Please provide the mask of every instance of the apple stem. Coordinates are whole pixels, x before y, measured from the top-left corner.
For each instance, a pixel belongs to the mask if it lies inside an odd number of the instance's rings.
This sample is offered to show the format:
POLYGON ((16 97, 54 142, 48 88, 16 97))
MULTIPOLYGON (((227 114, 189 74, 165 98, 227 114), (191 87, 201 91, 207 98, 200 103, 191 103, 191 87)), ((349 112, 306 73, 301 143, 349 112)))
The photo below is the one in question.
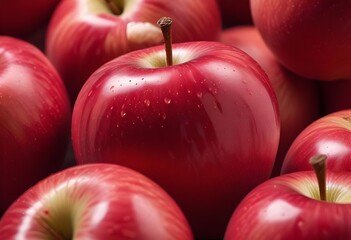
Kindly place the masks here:
POLYGON ((120 15, 122 13, 122 9, 118 6, 114 0, 105 0, 110 9, 113 13, 113 14, 118 15, 120 15))
POLYGON ((311 157, 310 161, 309 161, 316 175, 318 182, 320 198, 320 200, 325 201, 326 201, 326 162, 327 156, 323 154, 321 154, 311 157))
POLYGON ((173 65, 172 46, 172 29, 171 27, 172 23, 172 19, 169 17, 163 17, 159 19, 157 23, 160 27, 164 38, 166 55, 167 65, 167 66, 171 66, 173 65))

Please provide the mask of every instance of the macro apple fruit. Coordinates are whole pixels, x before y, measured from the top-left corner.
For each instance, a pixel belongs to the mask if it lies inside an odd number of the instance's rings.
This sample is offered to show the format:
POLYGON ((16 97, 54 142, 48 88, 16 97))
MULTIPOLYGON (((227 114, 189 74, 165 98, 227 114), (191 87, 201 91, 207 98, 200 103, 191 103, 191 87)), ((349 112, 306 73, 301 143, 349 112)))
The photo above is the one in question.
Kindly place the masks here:
POLYGON ((105 162, 120 164, 141 172, 159 184, 177 201, 188 219, 197 238, 222 238, 228 220, 237 203, 256 185, 269 178, 274 162, 279 141, 280 127, 277 100, 267 76, 260 66, 249 56, 237 48, 215 41, 200 41, 176 43, 170 48, 166 41, 166 52, 162 45, 134 51, 123 55, 108 62, 95 71, 83 86, 78 96, 73 110, 72 125, 72 142, 75 155, 78 164, 105 162))
MULTIPOLYGON (((234 212, 228 225, 224 240, 235 240, 258 239, 262 240, 279 239, 289 240, 298 239, 351 239, 351 192, 350 188, 351 182, 351 172, 338 172, 328 171, 327 173, 323 172, 323 166, 317 166, 316 175, 312 170, 291 173, 272 178, 258 186, 250 192, 240 204, 234 212)), ((327 156, 317 155, 313 159, 320 161, 320 158, 324 158, 327 156)), ((315 162, 318 165, 323 163, 315 162)))
POLYGON ((32 1, 24 0, 2 0, 0 3, 0 35, 7 35, 17 37, 22 37, 26 35, 30 34, 40 28, 50 18, 52 13, 60 1, 61 0, 30 0, 32 1))
POLYGON ((113 239, 152 239, 189 240, 193 239, 192 232, 186 219, 177 204, 162 188, 149 179, 137 172, 127 168, 113 164, 87 164, 68 168, 44 179, 32 187, 18 198, 8 209, 0 221, 0 239, 102 239, 106 240, 113 239))
POLYGON ((278 101, 281 125, 280 140, 275 164, 272 172, 272 176, 276 176, 280 174, 281 166, 287 151, 293 141, 301 131, 320 116, 320 102, 319 89, 316 81, 303 78, 292 73, 283 67, 278 61, 266 45, 256 27, 252 26, 238 26, 225 29, 221 32, 220 41, 238 48, 244 51, 256 60, 267 74, 269 79, 276 94, 278 101))
POLYGON ((328 163, 327 168, 334 171, 351 171, 351 109, 339 111, 323 116, 305 128, 297 137, 292 144, 287 153, 282 165, 281 174, 284 174, 297 171, 303 171, 309 169, 308 159, 317 154, 324 154, 328 156, 328 163))
POLYGON ((283 65, 298 75, 313 79, 324 80, 328 80, 347 79, 351 78, 351 30, 351 1, 307 0, 292 0, 288 1, 274 0, 250 0, 251 10, 254 24, 258 29, 267 45, 283 65))
POLYGON ((59 169, 64 160, 70 132, 71 110, 68 95, 63 83, 56 70, 41 51, 25 41, 12 37, 0 36, 0 43, 0 197, 0 216, 19 195, 36 182, 59 169))
POLYGON ((177 34, 173 37, 173 42, 178 42, 202 40, 217 40, 221 27, 220 15, 216 0, 197 1, 191 0, 179 0, 175 1, 163 0, 102 0, 74 0, 70 1, 63 1, 56 9, 50 22, 47 35, 46 48, 47 55, 62 76, 73 103, 80 89, 88 77, 101 65, 114 58, 130 51, 161 44, 163 43, 163 38, 160 30, 156 23, 159 18, 165 16, 170 16, 177 22, 174 26, 174 30, 177 34))
POLYGON ((221 15, 223 28, 228 28, 233 26, 242 25, 251 25, 253 24, 250 7, 250 0, 217 0, 221 15))

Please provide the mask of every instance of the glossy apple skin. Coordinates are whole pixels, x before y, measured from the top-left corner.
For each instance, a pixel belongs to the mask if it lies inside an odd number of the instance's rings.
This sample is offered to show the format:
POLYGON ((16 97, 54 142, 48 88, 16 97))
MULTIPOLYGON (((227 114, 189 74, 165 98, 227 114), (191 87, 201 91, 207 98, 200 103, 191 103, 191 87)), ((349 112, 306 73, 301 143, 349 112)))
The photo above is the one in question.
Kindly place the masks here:
POLYGON ((17 37, 21 37, 31 33, 31 32, 35 31, 47 21, 48 21, 52 13, 60 0, 30 0, 32 1, 24 0, 2 0, 0 3, 0 35, 8 35, 17 37))
POLYGON ((42 52, 32 45, 15 38, 1 36, 0 41, 0 164, 0 215, 22 192, 42 178, 58 170, 63 162, 69 137, 71 117, 71 110, 67 92, 61 79, 55 69, 42 52))
POLYGON ((179 204, 189 220, 196 237, 205 238, 223 237, 225 227, 236 204, 255 186, 268 178, 272 169, 278 145, 280 130, 277 99, 266 75, 253 59, 240 50, 218 42, 193 42, 173 45, 175 65, 168 67, 151 68, 150 59, 164 60, 164 50, 162 46, 132 52, 109 62, 97 70, 84 85, 78 97, 73 111, 72 130, 72 139, 73 147, 78 164, 97 162, 109 162, 124 165, 137 170, 154 180, 170 193, 179 204))
POLYGON ((262 35, 268 46, 277 57, 282 64, 292 71, 299 75, 309 78, 323 80, 331 80, 351 78, 351 44, 351 17, 351 1, 344 0, 340 1, 318 0, 294 0, 290 1, 272 0, 251 0, 251 10, 254 23, 262 35))
POLYGON ((326 154, 328 157, 327 168, 336 171, 351 171, 351 109, 340 111, 324 116, 312 123, 298 135, 298 136, 294 141, 288 151, 283 163, 281 173, 283 174, 296 171, 300 171, 310 169, 309 160, 312 156, 319 154, 326 154))
MULTIPOLYGON (((310 197, 306 186, 314 185, 313 188, 318 192, 317 180, 313 171, 306 171, 302 172, 297 172, 276 177, 269 180, 260 185, 250 192, 240 204, 233 214, 227 228, 224 240, 259 239, 263 240, 276 239, 284 239, 288 240, 301 239, 349 239, 351 236, 351 204, 350 199, 343 198, 342 193, 340 198, 344 203, 327 202, 314 199, 310 197)), ((350 193, 351 177, 350 172, 338 173, 329 172, 327 175, 327 187, 339 188, 346 192, 350 193)))
POLYGON ((253 22, 252 19, 250 7, 250 0, 217 0, 221 14, 222 20, 222 24, 224 28, 228 28, 233 26, 242 25, 252 25, 253 22))
POLYGON ((31 239, 49 239, 67 234, 65 239, 102 239, 106 240, 113 239, 180 239, 189 240, 193 239, 191 230, 187 221, 177 204, 162 188, 149 179, 137 172, 130 169, 113 164, 88 164, 65 169, 41 181, 26 192, 7 210, 0 222, 0 238, 24 240, 31 239), (65 233, 60 227, 65 222, 72 222, 74 234, 65 233))
POLYGON ((266 45, 256 27, 252 26, 237 26, 223 30, 220 36, 221 42, 237 47, 247 53, 257 61, 267 74, 274 90, 277 96, 279 108, 281 125, 280 141, 277 155, 274 167, 272 172, 272 176, 279 176, 283 160, 292 142, 302 130, 315 120, 321 115, 320 104, 320 98, 318 86, 316 81, 309 80, 296 75, 285 69, 278 61, 266 45))
POLYGON ((74 101, 80 89, 89 76, 100 66, 113 58, 134 50, 161 44, 164 42, 160 28, 156 24, 159 18, 166 16, 173 18, 173 42, 179 42, 203 40, 217 40, 221 29, 221 22, 220 15, 216 0, 197 1, 187 0, 170 1, 166 0, 152 0, 126 1, 125 10, 122 15, 114 15, 102 1, 94 0, 75 0, 71 1, 64 1, 59 5, 50 22, 48 31, 46 48, 48 56, 60 73, 68 89, 72 101, 74 101))

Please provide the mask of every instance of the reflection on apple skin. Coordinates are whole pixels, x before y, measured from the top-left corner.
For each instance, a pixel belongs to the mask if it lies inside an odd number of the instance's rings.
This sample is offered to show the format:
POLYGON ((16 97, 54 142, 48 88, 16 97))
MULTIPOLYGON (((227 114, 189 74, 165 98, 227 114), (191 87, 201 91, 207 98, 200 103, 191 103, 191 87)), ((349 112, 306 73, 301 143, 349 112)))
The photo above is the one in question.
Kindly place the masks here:
POLYGON ((159 56, 158 52, 163 52, 163 46, 141 51, 137 51, 114 60, 101 67, 86 83, 77 99, 73 115, 72 136, 75 155, 79 164, 94 162, 111 162, 128 166, 141 172, 153 179, 171 194, 182 207, 196 232, 213 231, 217 236, 223 234, 227 222, 236 205, 250 189, 270 177, 279 139, 279 119, 276 98, 265 74, 252 59, 242 52, 224 44, 209 42, 194 42, 185 44, 174 44, 174 51, 184 53, 186 58, 193 56, 191 60, 169 67, 144 67, 145 56, 159 56))
POLYGON ((351 236, 351 223, 350 219, 351 209, 351 175, 346 172, 329 172, 327 176, 327 202, 315 199, 318 194, 318 184, 314 171, 303 171, 283 175, 271 179, 259 185, 248 194, 236 209, 232 216, 225 234, 225 240, 263 239, 261 240, 276 239, 349 239, 351 236))
POLYGON ((0 239, 16 239, 20 240, 33 239, 102 239, 106 240, 119 239, 153 239, 192 240, 193 236, 189 225, 184 215, 171 197, 162 189, 151 180, 133 170, 112 164, 87 164, 66 169, 47 178, 35 185, 18 199, 8 210, 0 221, 0 239))

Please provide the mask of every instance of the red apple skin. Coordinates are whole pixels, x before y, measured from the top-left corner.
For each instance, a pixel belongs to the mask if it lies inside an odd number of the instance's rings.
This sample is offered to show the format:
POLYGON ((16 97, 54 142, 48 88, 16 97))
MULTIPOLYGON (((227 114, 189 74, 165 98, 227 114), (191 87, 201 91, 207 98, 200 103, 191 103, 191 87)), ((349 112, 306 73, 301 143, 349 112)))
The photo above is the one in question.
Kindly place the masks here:
POLYGON ((59 236, 63 239, 102 239, 106 240, 113 239, 180 239, 189 240, 193 239, 192 232, 186 219, 177 204, 162 188, 149 179, 137 172, 114 164, 87 164, 66 169, 48 177, 31 188, 12 204, 0 221, 0 239, 52 239, 59 236), (63 221, 72 222, 74 232, 65 237, 65 233, 59 228, 63 221))
POLYGON ((46 49, 47 55, 59 72, 65 82, 72 101, 74 101, 80 89, 89 76, 100 66, 113 58, 134 50, 161 44, 163 43, 163 37, 161 31, 156 23, 162 17, 166 16, 173 18, 173 42, 179 42, 203 40, 217 40, 221 29, 221 22, 219 9, 215 0, 198 1, 190 0, 180 0, 176 1, 162 0, 152 0, 126 1, 125 5, 130 4, 122 15, 114 15, 102 1, 92 0, 74 0, 72 1, 63 1, 56 10, 50 22, 47 36, 46 49))
POLYGON ((319 117, 321 113, 320 106, 320 95, 317 82, 297 76, 281 66, 275 57, 266 45, 256 27, 252 26, 237 26, 223 30, 220 37, 221 42, 237 47, 247 53, 257 61, 267 74, 274 90, 277 96, 279 108, 281 125, 280 141, 277 155, 274 167, 272 172, 272 176, 280 175, 281 166, 285 156, 289 148, 293 141, 302 130, 319 117))
POLYGON ((30 44, 16 38, 1 36, 0 41, 0 156, 0 215, 21 194, 29 187, 46 176, 58 170, 64 159, 70 132, 71 110, 67 92, 61 79, 55 69, 42 52, 30 44))
POLYGON ((250 7, 250 0, 217 0, 221 14, 222 20, 222 24, 224 28, 228 28, 233 26, 242 25, 251 25, 253 24, 250 7))
POLYGON ((312 123, 301 132, 294 141, 288 151, 282 166, 281 174, 298 171, 301 171, 310 169, 309 160, 312 156, 319 154, 324 154, 328 156, 327 168, 334 171, 351 171, 351 110, 350 109, 329 114, 324 116, 312 123))
POLYGON ((325 81, 321 82, 321 87, 323 103, 323 110, 324 114, 328 114, 342 110, 351 109, 351 79, 342 79, 344 80, 329 81, 325 81))
MULTIPOLYGON (((343 198, 344 203, 328 202, 317 200, 310 197, 304 193, 308 186, 314 185, 314 190, 318 191, 317 181, 313 171, 304 171, 284 175, 273 178, 263 183, 250 192, 240 204, 233 214, 227 228, 224 240, 261 239, 259 240, 280 239, 288 240, 303 239, 317 239, 321 240, 336 239, 351 239, 351 204, 350 199, 343 198)), ((327 175, 327 186, 338 187, 350 195, 351 176, 349 172, 340 173, 335 173, 329 172, 327 175)), ((342 197, 343 192, 340 192, 340 200, 342 197)))
POLYGON ((0 35, 8 35, 17 37, 21 37, 29 34, 34 31, 35 31, 47 21, 49 20, 53 11, 60 1, 61 0, 30 0, 32 1, 24 0, 2 0, 0 3, 0 35))
POLYGON ((278 145, 280 130, 277 99, 266 75, 253 59, 240 50, 218 42, 189 42, 181 44, 174 44, 173 49, 175 65, 168 67, 151 67, 149 60, 153 57, 164 60, 164 50, 162 46, 136 51, 122 56, 102 66, 88 80, 79 94, 73 111, 72 128, 72 139, 73 147, 78 164, 97 162, 107 162, 121 164, 141 172, 155 181, 173 196, 185 213, 197 238, 222 238, 228 220, 237 203, 256 185, 269 178, 273 165, 278 145))
POLYGON ((351 1, 345 0, 338 1, 320 0, 294 0, 290 1, 272 0, 251 0, 251 10, 254 23, 258 29, 268 46, 277 57, 282 64, 298 75, 313 79, 326 80, 346 79, 351 78, 351 30, 351 1))

